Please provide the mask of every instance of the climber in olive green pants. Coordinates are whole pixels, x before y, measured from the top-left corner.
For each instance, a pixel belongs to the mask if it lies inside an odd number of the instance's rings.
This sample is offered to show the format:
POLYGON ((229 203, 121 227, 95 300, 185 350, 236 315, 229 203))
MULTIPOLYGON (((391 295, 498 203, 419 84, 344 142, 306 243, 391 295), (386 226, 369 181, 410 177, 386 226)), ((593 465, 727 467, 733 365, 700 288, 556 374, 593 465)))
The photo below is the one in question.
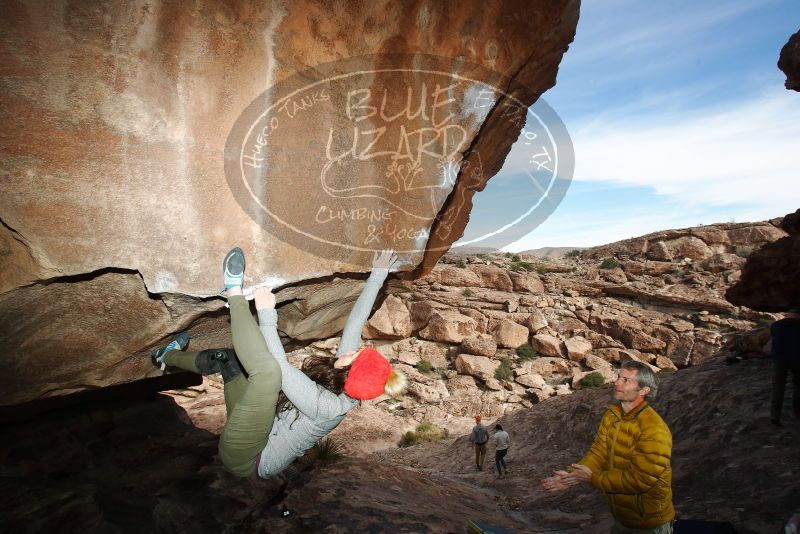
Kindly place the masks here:
POLYGON ((227 412, 227 420, 220 439, 219 448, 220 457, 227 470, 240 477, 254 476, 261 451, 265 448, 275 415, 278 396, 281 389, 281 370, 277 362, 267 348, 267 344, 250 310, 248 302, 241 293, 244 267, 243 254, 240 267, 234 253, 240 249, 233 249, 225 259, 225 282, 230 309, 232 334, 235 356, 225 350, 190 352, 181 352, 188 342, 188 336, 184 333, 184 339, 176 339, 154 356, 157 362, 202 374, 221 371, 224 381, 224 393, 227 412), (236 362, 237 356, 247 375, 243 373, 236 362))

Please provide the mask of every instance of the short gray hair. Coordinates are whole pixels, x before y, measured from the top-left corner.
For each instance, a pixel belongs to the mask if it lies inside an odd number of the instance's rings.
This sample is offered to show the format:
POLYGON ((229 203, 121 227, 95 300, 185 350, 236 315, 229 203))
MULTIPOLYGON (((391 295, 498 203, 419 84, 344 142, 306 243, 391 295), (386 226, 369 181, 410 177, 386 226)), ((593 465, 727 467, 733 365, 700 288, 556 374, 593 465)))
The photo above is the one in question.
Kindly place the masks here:
POLYGON ((658 381, 655 373, 648 365, 642 362, 631 360, 623 363, 621 369, 633 370, 637 371, 636 379, 640 387, 649 387, 650 389, 649 393, 644 398, 649 401, 655 398, 658 390, 658 381))

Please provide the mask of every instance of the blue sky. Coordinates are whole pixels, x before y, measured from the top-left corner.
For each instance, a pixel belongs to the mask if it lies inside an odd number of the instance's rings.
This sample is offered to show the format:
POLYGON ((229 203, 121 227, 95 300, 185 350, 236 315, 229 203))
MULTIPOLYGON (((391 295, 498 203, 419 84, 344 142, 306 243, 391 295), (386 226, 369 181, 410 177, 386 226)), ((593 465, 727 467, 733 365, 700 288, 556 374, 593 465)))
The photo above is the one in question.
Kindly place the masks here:
MULTIPOLYGON (((583 0, 576 38, 561 63, 556 86, 543 96, 565 123, 573 141, 576 163, 571 187, 554 213, 529 234, 504 248, 516 251, 547 246, 594 246, 663 229, 732 221, 756 221, 784 215, 800 207, 800 94, 783 88, 785 76, 775 67, 780 49, 800 26, 800 1, 763 0, 714 2, 622 0, 583 0)), ((512 149, 503 168, 474 199, 475 203, 466 235, 470 237, 503 223, 503 214, 520 213, 538 197, 521 170, 525 160, 520 141, 512 149)))

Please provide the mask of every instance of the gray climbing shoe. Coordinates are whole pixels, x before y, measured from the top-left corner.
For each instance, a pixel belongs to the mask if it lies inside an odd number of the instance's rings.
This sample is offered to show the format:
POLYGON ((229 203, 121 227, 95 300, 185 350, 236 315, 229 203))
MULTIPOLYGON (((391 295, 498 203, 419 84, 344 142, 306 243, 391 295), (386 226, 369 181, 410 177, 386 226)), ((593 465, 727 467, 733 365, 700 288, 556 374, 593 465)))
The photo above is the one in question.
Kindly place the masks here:
POLYGON ((151 353, 151 357, 153 364, 160 367, 162 371, 165 369, 165 364, 163 360, 166 353, 172 350, 178 350, 183 351, 188 345, 189 339, 188 332, 183 331, 176 334, 171 342, 164 347, 156 350, 151 353))

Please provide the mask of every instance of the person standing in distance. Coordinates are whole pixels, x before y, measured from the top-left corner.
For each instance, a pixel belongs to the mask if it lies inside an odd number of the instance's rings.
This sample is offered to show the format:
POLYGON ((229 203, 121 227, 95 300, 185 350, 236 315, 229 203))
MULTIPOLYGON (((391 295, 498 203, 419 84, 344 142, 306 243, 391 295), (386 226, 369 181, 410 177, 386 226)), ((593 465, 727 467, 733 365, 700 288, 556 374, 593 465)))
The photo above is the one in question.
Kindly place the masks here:
POLYGON ((800 312, 799 308, 792 308, 786 313, 784 318, 773 323, 770 328, 772 340, 771 356, 773 360, 772 365, 772 392, 770 418, 773 425, 781 427, 781 415, 785 389, 788 373, 792 372, 794 388, 792 405, 795 418, 800 418, 800 312))
POLYGON ((647 402, 655 396, 658 387, 655 373, 643 362, 630 361, 624 363, 614 384, 614 402, 610 404, 602 419, 593 443, 584 458, 567 470, 554 471, 552 476, 541 481, 542 488, 550 492, 559 492, 581 483, 589 484, 604 492, 615 522, 611 530, 612 534, 672 534, 675 513, 672 500, 672 481, 671 460, 672 438, 669 428, 659 415, 647 402))

